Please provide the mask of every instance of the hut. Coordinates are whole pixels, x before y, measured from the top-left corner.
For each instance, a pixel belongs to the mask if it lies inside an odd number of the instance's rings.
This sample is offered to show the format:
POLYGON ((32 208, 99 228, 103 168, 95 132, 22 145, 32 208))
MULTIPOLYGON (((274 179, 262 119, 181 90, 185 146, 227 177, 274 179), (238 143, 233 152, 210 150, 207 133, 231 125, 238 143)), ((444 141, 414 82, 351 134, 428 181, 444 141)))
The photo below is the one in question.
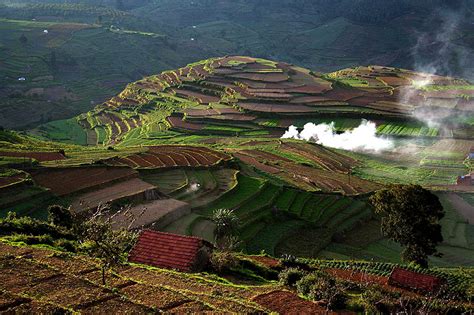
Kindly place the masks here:
POLYGON ((211 243, 200 238, 180 235, 150 230, 144 230, 140 235, 128 258, 130 262, 148 265, 160 268, 172 269, 184 272, 197 272, 201 271, 207 266, 213 247, 211 243))

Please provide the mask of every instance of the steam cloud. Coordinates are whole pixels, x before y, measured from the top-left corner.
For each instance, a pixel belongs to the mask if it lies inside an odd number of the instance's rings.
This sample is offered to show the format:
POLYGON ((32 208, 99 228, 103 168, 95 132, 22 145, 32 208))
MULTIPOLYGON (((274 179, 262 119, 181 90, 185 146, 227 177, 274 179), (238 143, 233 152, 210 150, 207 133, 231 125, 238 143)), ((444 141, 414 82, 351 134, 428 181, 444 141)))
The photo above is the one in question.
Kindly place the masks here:
POLYGON ((307 123, 301 132, 298 131, 297 127, 292 125, 281 138, 288 139, 297 139, 301 140, 312 141, 325 146, 352 151, 365 152, 379 152, 379 151, 392 149, 394 145, 392 141, 386 138, 378 137, 376 134, 376 123, 365 120, 362 120, 361 124, 353 130, 347 131, 341 134, 336 133, 334 122, 327 124, 323 123, 317 125, 313 123, 307 123))
MULTIPOLYGON (((461 1, 456 5, 435 11, 429 19, 431 25, 439 25, 439 27, 426 32, 421 32, 417 33, 416 43, 412 49, 412 54, 414 63, 413 67, 416 72, 422 73, 422 75, 411 87, 401 88, 399 102, 406 104, 416 104, 419 92, 416 90, 432 84, 435 75, 450 76, 460 76, 466 79, 473 79, 474 57, 472 49, 468 48, 469 44, 463 43, 462 31, 466 26, 472 22, 468 12, 470 12, 466 6, 466 2, 461 1)), ((425 123, 430 127, 444 128, 443 120, 456 113, 448 106, 431 106, 435 104, 426 103, 423 108, 415 110, 414 115, 416 119, 425 123)), ((424 102, 430 102, 429 99, 424 102)))

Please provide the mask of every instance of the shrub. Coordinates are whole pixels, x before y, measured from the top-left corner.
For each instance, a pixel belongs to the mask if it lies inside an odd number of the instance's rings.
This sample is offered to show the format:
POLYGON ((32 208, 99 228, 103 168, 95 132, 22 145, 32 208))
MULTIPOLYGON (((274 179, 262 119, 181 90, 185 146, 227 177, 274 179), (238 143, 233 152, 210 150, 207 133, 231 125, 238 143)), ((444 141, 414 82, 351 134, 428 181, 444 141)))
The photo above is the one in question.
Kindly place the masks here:
POLYGON ((388 311, 386 303, 388 302, 387 295, 378 290, 374 288, 371 288, 364 291, 361 297, 362 303, 366 312, 369 313, 387 312, 388 311))
POLYGON ((74 222, 74 218, 69 208, 66 208, 62 206, 58 205, 52 205, 48 207, 48 214, 49 212, 48 218, 51 223, 57 226, 62 226, 68 229, 72 228, 74 222))
POLYGON ((226 251, 215 251, 211 254, 210 261, 211 265, 213 269, 219 272, 227 271, 237 267, 239 265, 239 261, 238 260, 232 252, 226 251))
POLYGON ((296 286, 299 294, 301 294, 315 301, 324 301, 326 304, 328 309, 344 308, 347 298, 345 292, 346 286, 343 282, 334 278, 324 271, 315 271, 305 275, 296 282, 296 286))
POLYGON ((279 273, 279 276, 278 276, 280 284, 283 285, 291 287, 295 286, 296 283, 305 275, 304 271, 298 268, 287 268, 279 273))
POLYGON ((73 240, 77 239, 75 235, 71 232, 67 230, 62 227, 56 226, 50 223, 38 220, 28 217, 17 217, 15 213, 10 212, 5 219, 0 219, 0 235, 24 234, 33 235, 49 235, 53 238, 58 239, 62 238, 66 239, 73 240))
POLYGON ((321 271, 315 271, 304 276, 299 280, 296 282, 296 286, 298 293, 307 296, 310 292, 311 288, 319 279, 328 277, 327 276, 327 274, 321 271))

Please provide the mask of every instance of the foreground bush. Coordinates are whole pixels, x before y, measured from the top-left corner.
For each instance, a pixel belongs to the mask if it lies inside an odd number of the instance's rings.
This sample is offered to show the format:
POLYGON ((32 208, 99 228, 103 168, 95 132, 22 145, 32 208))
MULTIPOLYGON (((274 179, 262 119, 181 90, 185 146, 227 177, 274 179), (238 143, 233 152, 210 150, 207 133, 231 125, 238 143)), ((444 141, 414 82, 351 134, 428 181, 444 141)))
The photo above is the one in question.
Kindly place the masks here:
POLYGON ((48 235, 55 239, 60 239, 75 240, 76 236, 69 230, 63 227, 57 226, 53 224, 28 217, 17 217, 15 213, 10 212, 5 219, 0 219, 0 235, 24 234, 36 236, 43 235, 48 235))
POLYGON ((292 287, 305 275, 305 271, 302 270, 298 268, 287 268, 279 273, 279 281, 281 285, 292 287))

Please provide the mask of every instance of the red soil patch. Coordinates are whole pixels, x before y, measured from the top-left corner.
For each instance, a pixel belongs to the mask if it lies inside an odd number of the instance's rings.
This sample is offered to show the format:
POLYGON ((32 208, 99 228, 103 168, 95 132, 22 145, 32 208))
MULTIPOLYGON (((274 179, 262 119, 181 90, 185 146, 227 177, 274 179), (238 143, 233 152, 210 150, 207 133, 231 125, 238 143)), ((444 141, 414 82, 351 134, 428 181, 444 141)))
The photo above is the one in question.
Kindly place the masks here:
POLYGON ((323 102, 334 101, 333 99, 325 97, 326 96, 304 96, 302 97, 298 97, 294 98, 289 102, 292 103, 300 103, 305 104, 319 102, 323 102))
POLYGON ((221 98, 214 96, 212 96, 204 94, 194 91, 183 89, 172 89, 170 90, 174 92, 179 96, 198 101, 199 103, 208 104, 214 102, 219 102, 221 98))
POLYGON ((305 85, 298 87, 294 87, 286 89, 286 92, 291 93, 295 93, 314 94, 318 94, 323 93, 330 89, 332 87, 325 85, 305 85))
POLYGON ((16 183, 18 183, 26 179, 27 177, 28 176, 24 173, 20 174, 17 174, 13 176, 5 177, 0 177, 0 188, 16 183))
POLYGON ((326 269, 327 272, 337 277, 348 281, 360 283, 364 283, 375 284, 380 285, 384 287, 389 287, 392 289, 388 284, 388 277, 374 275, 361 272, 353 270, 339 269, 334 269, 326 269))
POLYGON ((189 109, 184 111, 188 116, 194 116, 201 117, 217 115, 220 113, 213 109, 189 109))
POLYGON ((394 292, 400 292, 407 295, 413 296, 417 296, 419 295, 411 291, 396 287, 390 286, 388 283, 388 277, 381 276, 370 274, 364 273, 359 271, 342 269, 335 269, 331 268, 326 270, 327 272, 338 278, 352 282, 359 283, 367 284, 378 285, 389 291, 394 292))
POLYGON ((211 166, 216 164, 223 160, 229 160, 230 156, 204 147, 182 146, 155 146, 153 147, 149 147, 149 151, 144 153, 135 154, 122 158, 114 158, 106 161, 109 165, 124 166, 129 166, 135 168, 154 168, 177 167, 183 167, 190 166, 194 167, 201 166, 211 166))
POLYGON ((58 152, 12 152, 0 151, 0 156, 18 157, 23 158, 30 158, 42 162, 46 161, 63 160, 67 158, 62 154, 58 152))
POLYGON ((366 94, 362 91, 355 90, 349 89, 336 88, 324 93, 324 97, 334 100, 339 101, 348 101, 354 98, 362 96, 366 94))
POLYGON ((246 151, 241 151, 252 156, 257 157, 271 161, 281 161, 290 162, 292 161, 288 159, 271 153, 259 150, 244 150, 246 151))
POLYGON ((456 108, 457 109, 463 111, 474 111, 474 100, 470 100, 462 99, 460 100, 459 100, 457 105, 456 108))
POLYGON ((278 169, 278 168, 264 164, 258 161, 258 160, 251 156, 239 153, 234 153, 234 156, 241 160, 243 162, 247 164, 249 164, 262 171, 270 174, 274 174, 282 172, 278 169))
POLYGON ((198 131, 203 129, 205 125, 195 123, 191 123, 186 121, 183 121, 181 117, 178 117, 172 116, 167 118, 168 122, 175 128, 189 130, 194 131, 198 131))
POLYGON ((127 168, 99 167, 79 167, 75 168, 54 168, 40 169, 30 173, 31 174, 35 182, 39 185, 50 189, 54 194, 60 196, 80 192, 114 182, 133 178, 138 176, 137 172, 131 169, 127 168))
POLYGON ((301 105, 287 104, 289 105, 282 104, 278 104, 256 103, 238 103, 238 107, 239 106, 247 110, 258 112, 263 112, 286 113, 308 113, 315 112, 316 109, 309 106, 301 105))
POLYGON ((241 112, 234 108, 230 107, 225 107, 227 108, 222 108, 214 109, 221 114, 236 114, 241 113, 241 112))
POLYGON ((280 82, 287 81, 288 79, 288 75, 281 73, 236 73, 238 74, 233 74, 228 76, 230 77, 238 79, 246 79, 254 81, 273 82, 280 82))
POLYGON ((378 77, 378 79, 390 86, 394 86, 394 87, 398 86, 407 85, 411 85, 412 82, 409 79, 400 77, 390 76, 381 76, 383 77, 378 77))
POLYGON ((291 292, 287 291, 282 291, 278 290, 268 293, 259 295, 253 298, 252 300, 262 306, 274 312, 281 314, 336 314, 333 312, 327 312, 326 309, 320 306, 313 302, 305 300, 299 297, 295 294, 291 292))
POLYGON ((281 266, 281 262, 278 260, 274 258, 263 256, 249 256, 247 257, 270 268, 277 268, 281 266))

